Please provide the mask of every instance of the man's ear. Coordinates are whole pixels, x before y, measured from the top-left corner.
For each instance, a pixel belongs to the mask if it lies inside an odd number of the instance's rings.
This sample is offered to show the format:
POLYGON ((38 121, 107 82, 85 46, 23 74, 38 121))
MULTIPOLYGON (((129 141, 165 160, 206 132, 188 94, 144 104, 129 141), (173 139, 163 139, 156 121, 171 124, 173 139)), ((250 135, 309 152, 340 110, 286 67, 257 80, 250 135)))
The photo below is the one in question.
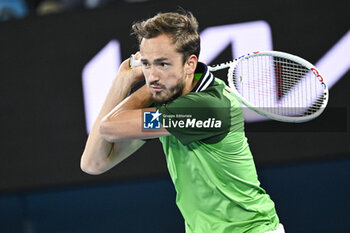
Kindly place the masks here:
POLYGON ((187 60, 186 63, 186 71, 187 75, 193 75, 196 69, 197 64, 198 60, 197 56, 195 55, 190 55, 187 60))

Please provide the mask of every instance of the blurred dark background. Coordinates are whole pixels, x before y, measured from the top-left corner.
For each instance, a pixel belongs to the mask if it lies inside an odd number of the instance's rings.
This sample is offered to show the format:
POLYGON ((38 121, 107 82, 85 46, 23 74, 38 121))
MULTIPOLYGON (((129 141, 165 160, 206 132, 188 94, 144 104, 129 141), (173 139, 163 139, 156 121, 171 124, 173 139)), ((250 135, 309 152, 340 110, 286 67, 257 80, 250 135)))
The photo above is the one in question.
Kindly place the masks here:
MULTIPOLYGON (((184 222, 175 204, 175 191, 167 171, 165 159, 159 141, 155 140, 149 142, 132 156, 113 169, 99 176, 90 176, 80 170, 80 157, 84 149, 89 122, 88 97, 101 95, 99 86, 109 82, 105 77, 115 74, 120 62, 138 50, 136 39, 130 36, 130 29, 133 22, 151 17, 156 13, 177 10, 179 6, 194 13, 199 21, 201 32, 226 26, 241 25, 245 28, 231 27, 236 33, 208 64, 215 64, 229 60, 243 54, 235 54, 235 48, 243 46, 237 35, 242 35, 250 24, 259 29, 262 24, 271 37, 271 49, 292 53, 308 60, 319 67, 330 88, 329 106, 317 120, 296 125, 269 121, 246 123, 247 135, 256 163, 260 181, 275 202, 279 216, 288 233, 315 232, 350 232, 350 201, 347 195, 350 191, 350 136, 349 131, 350 69, 349 2, 344 0, 335 2, 258 0, 174 1, 148 0, 36 0, 0 1, 0 66, 1 90, 0 195, 0 232, 44 233, 49 232, 119 232, 125 233, 142 232, 184 232, 184 222), (91 81, 90 86, 84 86, 87 80, 91 81), (93 85, 92 93, 87 91, 93 85)), ((252 50, 256 50, 255 44, 264 38, 257 32, 249 36, 252 41, 252 50)), ((227 35, 218 33, 212 44, 219 43, 227 35)))

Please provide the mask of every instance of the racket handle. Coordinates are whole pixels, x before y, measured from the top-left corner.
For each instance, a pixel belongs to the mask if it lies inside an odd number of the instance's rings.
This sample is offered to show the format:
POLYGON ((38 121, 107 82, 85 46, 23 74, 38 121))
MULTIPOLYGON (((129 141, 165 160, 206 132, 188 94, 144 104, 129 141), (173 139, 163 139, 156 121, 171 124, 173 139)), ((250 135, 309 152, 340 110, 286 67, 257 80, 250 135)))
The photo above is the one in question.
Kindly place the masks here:
POLYGON ((140 59, 138 60, 136 59, 134 54, 133 53, 130 57, 129 65, 130 67, 131 68, 139 66, 143 65, 142 64, 140 59))

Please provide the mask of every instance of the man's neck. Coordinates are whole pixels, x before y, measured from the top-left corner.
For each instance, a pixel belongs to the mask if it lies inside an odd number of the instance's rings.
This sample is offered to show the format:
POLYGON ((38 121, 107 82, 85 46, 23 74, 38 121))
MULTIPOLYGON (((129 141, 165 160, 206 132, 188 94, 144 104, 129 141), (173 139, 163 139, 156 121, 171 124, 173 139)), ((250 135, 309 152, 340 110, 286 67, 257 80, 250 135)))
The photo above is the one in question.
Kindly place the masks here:
POLYGON ((190 93, 194 88, 198 82, 198 80, 194 78, 194 74, 193 73, 191 77, 187 77, 186 80, 185 88, 184 89, 182 95, 184 95, 190 93))

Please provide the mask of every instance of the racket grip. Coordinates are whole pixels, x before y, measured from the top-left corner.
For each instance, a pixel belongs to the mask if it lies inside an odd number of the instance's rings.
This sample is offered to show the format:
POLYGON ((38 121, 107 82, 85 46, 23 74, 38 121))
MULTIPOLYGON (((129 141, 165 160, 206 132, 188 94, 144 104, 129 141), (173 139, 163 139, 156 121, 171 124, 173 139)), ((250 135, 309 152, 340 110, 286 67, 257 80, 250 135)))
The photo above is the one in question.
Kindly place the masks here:
POLYGON ((141 60, 138 60, 136 59, 134 54, 133 53, 130 57, 129 65, 131 69, 132 68, 135 67, 140 66, 142 65, 141 60))

